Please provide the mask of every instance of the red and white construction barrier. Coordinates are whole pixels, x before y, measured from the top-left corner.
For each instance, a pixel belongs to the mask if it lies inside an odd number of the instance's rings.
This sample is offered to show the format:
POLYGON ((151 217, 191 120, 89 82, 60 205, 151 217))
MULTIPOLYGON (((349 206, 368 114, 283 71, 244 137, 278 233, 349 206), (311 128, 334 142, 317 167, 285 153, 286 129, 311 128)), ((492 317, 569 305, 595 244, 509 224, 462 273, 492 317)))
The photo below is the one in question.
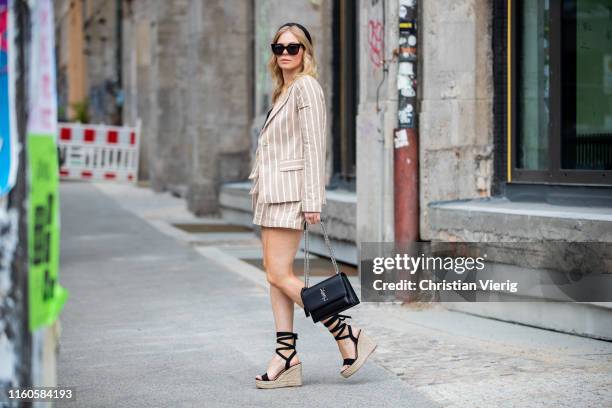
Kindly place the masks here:
POLYGON ((60 169, 60 179, 96 180, 108 180, 136 182, 139 157, 140 131, 140 121, 136 127, 122 127, 102 125, 94 125, 75 123, 58 123, 58 144, 63 163, 60 169))

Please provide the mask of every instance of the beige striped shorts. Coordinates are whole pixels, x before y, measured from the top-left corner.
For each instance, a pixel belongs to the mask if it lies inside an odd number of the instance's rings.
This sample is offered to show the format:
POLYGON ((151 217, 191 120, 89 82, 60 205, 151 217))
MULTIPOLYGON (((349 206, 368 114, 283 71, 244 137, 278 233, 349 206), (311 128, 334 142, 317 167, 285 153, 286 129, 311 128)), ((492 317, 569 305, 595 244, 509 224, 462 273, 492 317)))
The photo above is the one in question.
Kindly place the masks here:
POLYGON ((301 201, 295 201, 279 203, 269 203, 257 202, 258 192, 252 193, 253 224, 262 226, 291 228, 300 230, 304 228, 305 217, 302 211, 302 205, 301 201))

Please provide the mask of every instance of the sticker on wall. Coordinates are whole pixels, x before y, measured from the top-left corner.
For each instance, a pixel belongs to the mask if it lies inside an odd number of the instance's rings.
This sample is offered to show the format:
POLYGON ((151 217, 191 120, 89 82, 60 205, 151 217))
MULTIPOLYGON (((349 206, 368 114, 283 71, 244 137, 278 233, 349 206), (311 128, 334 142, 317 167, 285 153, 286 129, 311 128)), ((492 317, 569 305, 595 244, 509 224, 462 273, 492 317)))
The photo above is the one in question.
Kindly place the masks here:
POLYGON ((13 37, 14 33, 13 26, 13 15, 10 11, 8 4, 8 0, 0 0, 0 196, 7 194, 15 184, 18 161, 18 143, 16 126, 15 122, 16 118, 14 102, 14 62, 13 37))
POLYGON ((68 296, 67 290, 60 285, 58 280, 60 232, 58 183, 59 174, 56 141, 57 133, 57 116, 54 50, 53 6, 50 0, 37 0, 32 9, 31 17, 32 37, 30 50, 31 60, 29 76, 30 102, 27 135, 28 178, 29 182, 28 244, 29 270, 29 327, 31 331, 43 326, 52 324, 58 317, 68 296))
POLYGON ((399 65, 398 70, 398 74, 406 76, 413 76, 414 74, 414 66, 412 62, 400 62, 399 65))
POLYGON ((399 129, 395 131, 394 143, 394 147, 397 149, 398 148, 405 147, 409 146, 408 133, 407 129, 399 129))
POLYGON ((417 105, 416 101, 417 87, 417 49, 418 13, 416 0, 399 0, 399 36, 398 41, 399 45, 398 60, 397 86, 398 92, 398 128, 416 128, 416 113, 415 108, 417 105))
POLYGON ((408 103, 403 108, 398 111, 398 119, 402 127, 413 127, 414 108, 412 104, 408 103))
POLYGON ((416 91, 414 85, 414 67, 412 62, 399 62, 398 73, 397 87, 400 92, 401 96, 408 97, 416 97, 416 91))
POLYGON ((398 13, 400 20, 405 20, 409 18, 412 11, 416 5, 416 0, 400 0, 399 9, 399 13, 398 13))

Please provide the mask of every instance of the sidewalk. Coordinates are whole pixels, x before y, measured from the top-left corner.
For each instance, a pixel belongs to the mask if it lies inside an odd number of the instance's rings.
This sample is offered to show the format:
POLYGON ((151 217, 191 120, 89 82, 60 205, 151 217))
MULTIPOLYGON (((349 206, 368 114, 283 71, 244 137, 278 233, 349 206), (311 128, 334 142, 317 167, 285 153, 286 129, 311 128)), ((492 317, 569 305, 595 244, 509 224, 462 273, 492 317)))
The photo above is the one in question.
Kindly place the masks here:
MULTIPOLYGON (((61 317, 62 328, 58 372, 59 384, 76 387, 77 406, 98 407, 267 407, 399 406, 428 407, 437 406, 396 376, 375 364, 366 364, 358 374, 347 380, 340 376, 341 357, 330 335, 297 312, 295 331, 299 332, 298 351, 304 366, 304 386, 290 389, 262 390, 255 388, 254 377, 265 369, 274 352, 275 343, 273 319, 266 290, 199 253, 186 243, 164 234, 88 183, 61 183, 62 244, 61 261, 61 282, 71 293, 61 317)), ((116 197, 124 205, 134 205, 143 216, 155 219, 166 213, 149 200, 123 192, 116 197)), ((168 200, 158 200, 161 206, 172 202, 172 197, 168 200)), ((179 212, 170 211, 177 219, 184 216, 179 212)), ((65 406, 76 406, 68 401, 65 406)))
POLYGON ((347 381, 337 374, 342 360, 332 339, 321 324, 315 325, 296 307, 296 331, 300 333, 297 349, 304 364, 304 386, 296 389, 256 390, 252 378, 264 368, 274 349, 274 328, 263 271, 241 260, 262 254, 259 239, 251 232, 221 232, 190 234, 174 227, 173 223, 212 223, 223 224, 223 220, 196 218, 187 211, 183 200, 144 188, 102 183, 61 183, 62 226, 62 284, 70 290, 70 298, 63 313, 59 374, 60 383, 76 387, 77 400, 90 406, 304 406, 482 407, 499 406, 559 407, 612 406, 612 343, 599 341, 486 319, 446 310, 438 305, 405 306, 363 303, 349 313, 357 325, 367 328, 380 344, 369 363, 347 381))

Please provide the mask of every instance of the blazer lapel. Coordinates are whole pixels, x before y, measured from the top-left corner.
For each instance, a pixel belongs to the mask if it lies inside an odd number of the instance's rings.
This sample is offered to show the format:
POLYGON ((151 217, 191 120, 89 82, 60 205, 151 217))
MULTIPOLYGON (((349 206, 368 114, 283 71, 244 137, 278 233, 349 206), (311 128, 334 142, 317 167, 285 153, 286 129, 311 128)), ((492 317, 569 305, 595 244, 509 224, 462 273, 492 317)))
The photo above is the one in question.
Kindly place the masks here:
POLYGON ((290 92, 291 94, 293 87, 293 83, 281 98, 274 106, 270 114, 264 124, 261 130, 262 133, 271 121, 273 118, 287 102, 289 98, 290 92))

